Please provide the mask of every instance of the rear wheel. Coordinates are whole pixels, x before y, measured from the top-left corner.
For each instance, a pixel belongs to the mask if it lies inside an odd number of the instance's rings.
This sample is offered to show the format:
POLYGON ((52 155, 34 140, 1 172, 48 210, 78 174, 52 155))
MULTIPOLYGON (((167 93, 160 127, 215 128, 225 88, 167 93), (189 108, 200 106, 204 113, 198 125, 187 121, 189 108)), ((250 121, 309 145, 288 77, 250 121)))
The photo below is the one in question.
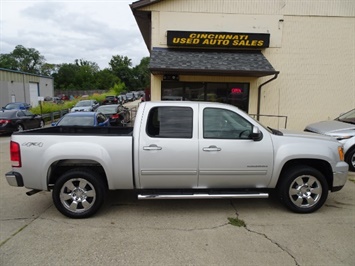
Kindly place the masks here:
POLYGON ((66 216, 72 218, 86 218, 95 214, 103 204, 105 196, 106 188, 100 177, 95 172, 88 170, 79 168, 77 169, 73 169, 60 176, 55 185, 53 191, 52 196, 54 204, 59 211, 66 216))
POLYGON ((282 174, 278 188, 278 195, 284 205, 293 212, 302 213, 310 213, 316 211, 323 205, 327 198, 328 194, 328 184, 323 174, 314 168, 307 166, 300 165, 289 169, 282 174))

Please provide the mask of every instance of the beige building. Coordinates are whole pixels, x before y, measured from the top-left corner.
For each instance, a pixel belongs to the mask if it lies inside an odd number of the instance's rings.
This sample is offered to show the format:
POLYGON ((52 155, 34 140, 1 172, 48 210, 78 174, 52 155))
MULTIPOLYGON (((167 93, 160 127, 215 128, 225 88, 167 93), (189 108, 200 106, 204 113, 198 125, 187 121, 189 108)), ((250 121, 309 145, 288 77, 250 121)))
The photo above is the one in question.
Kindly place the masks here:
POLYGON ((44 76, 28 73, 6 69, 0 68, 0 108, 11 102, 24 102, 30 104, 34 107, 38 105, 38 102, 47 96, 53 96, 54 90, 53 77, 44 76))
POLYGON ((130 5, 151 56, 150 68, 151 72, 151 100, 201 100, 226 102, 237 106, 251 114, 255 114, 263 124, 278 128, 284 128, 302 130, 309 123, 333 118, 355 107, 355 1, 351 0, 248 0, 140 0, 130 5))

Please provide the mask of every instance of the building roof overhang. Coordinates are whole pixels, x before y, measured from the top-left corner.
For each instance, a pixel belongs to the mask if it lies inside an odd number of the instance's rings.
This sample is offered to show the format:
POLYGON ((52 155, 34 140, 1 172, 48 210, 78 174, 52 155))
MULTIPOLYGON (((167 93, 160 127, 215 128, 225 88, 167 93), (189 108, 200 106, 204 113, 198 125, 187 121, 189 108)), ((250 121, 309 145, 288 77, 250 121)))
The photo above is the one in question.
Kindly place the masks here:
POLYGON ((149 68, 152 74, 157 75, 171 74, 176 75, 204 75, 227 76, 237 76, 260 77, 278 74, 280 71, 276 71, 264 55, 259 51, 239 51, 199 50, 171 49, 156 49, 156 48, 151 51, 150 63, 149 68))
POLYGON ((151 11, 141 10, 140 9, 150 5, 156 4, 157 3, 162 1, 164 0, 139 0, 141 1, 136 1, 131 4, 130 3, 130 7, 134 16, 141 33, 145 43, 149 51, 151 50, 151 11))

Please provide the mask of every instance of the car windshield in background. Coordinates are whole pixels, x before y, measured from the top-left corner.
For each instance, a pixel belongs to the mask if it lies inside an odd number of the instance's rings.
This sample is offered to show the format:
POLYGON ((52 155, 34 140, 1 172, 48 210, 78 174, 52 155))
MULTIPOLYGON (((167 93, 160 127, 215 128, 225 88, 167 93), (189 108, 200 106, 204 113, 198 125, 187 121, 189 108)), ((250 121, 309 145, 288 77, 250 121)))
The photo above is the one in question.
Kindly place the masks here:
POLYGON ((78 107, 87 106, 91 106, 91 101, 87 100, 89 101, 81 101, 79 102, 74 106, 78 107))
POLYGON ((65 116, 67 117, 63 117, 63 119, 56 125, 59 126, 76 126, 74 125, 83 126, 94 126, 94 117, 92 116, 87 117, 83 116, 65 116))
POLYGON ((114 113, 118 112, 117 111, 117 107, 116 105, 114 106, 101 106, 96 110, 99 112, 101 112, 105 114, 114 113))
POLYGON ((24 103, 10 103, 6 105, 3 109, 7 110, 22 109, 29 109, 30 106, 28 104, 24 103))
POLYGON ((343 122, 354 124, 355 124, 355 109, 354 109, 350 111, 340 116, 339 116, 337 120, 343 122))

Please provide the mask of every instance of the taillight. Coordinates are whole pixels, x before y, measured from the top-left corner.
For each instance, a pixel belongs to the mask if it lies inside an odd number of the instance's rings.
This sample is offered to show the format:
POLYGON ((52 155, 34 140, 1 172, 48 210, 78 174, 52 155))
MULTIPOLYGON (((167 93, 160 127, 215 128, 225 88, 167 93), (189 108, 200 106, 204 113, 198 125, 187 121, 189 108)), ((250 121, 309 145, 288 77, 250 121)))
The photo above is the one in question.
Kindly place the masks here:
POLYGON ((21 161, 20 145, 16 142, 10 141, 10 157, 12 165, 12 167, 20 167, 22 166, 21 161))
POLYGON ((119 114, 114 114, 110 117, 113 119, 118 119, 120 117, 119 114))
POLYGON ((5 124, 10 123, 10 120, 2 119, 0 119, 0 124, 5 124))

